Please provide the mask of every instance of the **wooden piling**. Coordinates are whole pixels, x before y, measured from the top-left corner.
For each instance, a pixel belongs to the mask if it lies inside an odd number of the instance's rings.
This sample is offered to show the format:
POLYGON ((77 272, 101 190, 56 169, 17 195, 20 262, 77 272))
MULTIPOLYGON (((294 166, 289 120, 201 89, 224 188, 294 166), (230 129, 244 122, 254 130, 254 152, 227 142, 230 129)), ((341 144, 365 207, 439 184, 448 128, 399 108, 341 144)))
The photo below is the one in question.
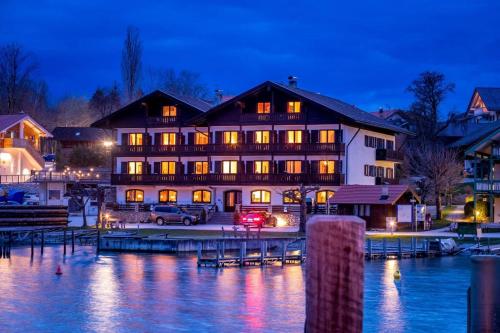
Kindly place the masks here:
POLYGON ((266 243, 265 241, 261 241, 260 245, 260 261, 261 267, 264 264, 265 260, 266 253, 267 251, 266 247, 266 243))
POLYGON ((32 232, 31 235, 31 258, 33 258, 34 254, 34 234, 36 233, 32 232))
POLYGON ((385 237, 383 240, 383 257, 386 258, 387 258, 387 240, 385 237))
POLYGON ((44 252, 44 232, 42 229, 41 234, 41 248, 40 252, 42 256, 44 252))
POLYGON ((197 264, 199 268, 201 266, 202 252, 202 244, 203 243, 199 242, 197 244, 197 264))
POLYGON ((72 247, 72 254, 74 254, 75 250, 75 239, 74 230, 71 231, 72 245, 71 243, 72 247))
POLYGON ((307 239, 306 284, 306 313, 305 332, 310 333, 330 332, 357 333, 362 332, 363 311, 364 245, 365 222, 359 218, 352 216, 314 216, 307 222, 307 239))
POLYGON ((417 238, 415 237, 412 238, 412 243, 413 257, 417 258, 417 238))
POLYGON ((8 237, 8 243, 7 254, 7 258, 10 258, 11 253, 12 239, 12 233, 10 230, 8 237))
POLYGON ((286 264, 286 260, 287 246, 285 242, 286 241, 283 241, 281 242, 282 248, 281 263, 283 267, 286 264))
POLYGON ((101 237, 100 236, 100 230, 97 230, 97 238, 96 243, 97 241, 96 248, 96 255, 98 255, 100 251, 100 241, 101 237))
POLYGON ((224 239, 221 243, 221 258, 224 259, 225 255, 225 243, 224 239))
POLYGON ((402 258, 402 243, 400 238, 398 238, 398 258, 402 258))
POLYGON ((216 267, 220 267, 220 255, 219 250, 220 246, 219 241, 216 241, 216 267))
POLYGON ((241 241, 243 242, 240 242, 240 248, 239 261, 239 265, 242 266, 244 265, 244 260, 246 256, 246 247, 247 243, 245 241, 241 241))
POLYGON ((66 245, 67 242, 66 239, 66 235, 67 233, 65 229, 63 232, 63 253, 65 257, 66 255, 66 251, 67 251, 66 247, 67 243, 66 245))
POLYGON ((372 259, 373 252, 372 247, 372 239, 368 238, 367 241, 367 245, 368 259, 372 259))

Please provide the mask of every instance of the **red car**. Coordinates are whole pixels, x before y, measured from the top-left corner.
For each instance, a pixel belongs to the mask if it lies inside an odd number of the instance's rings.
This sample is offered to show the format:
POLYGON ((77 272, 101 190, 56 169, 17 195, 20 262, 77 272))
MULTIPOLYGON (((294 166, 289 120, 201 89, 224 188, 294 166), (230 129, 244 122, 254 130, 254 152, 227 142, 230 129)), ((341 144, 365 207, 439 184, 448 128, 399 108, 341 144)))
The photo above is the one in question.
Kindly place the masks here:
POLYGON ((241 215, 241 224, 246 226, 255 227, 259 227, 261 228, 265 226, 269 226, 276 227, 277 223, 277 219, 267 212, 263 211, 250 211, 241 215))

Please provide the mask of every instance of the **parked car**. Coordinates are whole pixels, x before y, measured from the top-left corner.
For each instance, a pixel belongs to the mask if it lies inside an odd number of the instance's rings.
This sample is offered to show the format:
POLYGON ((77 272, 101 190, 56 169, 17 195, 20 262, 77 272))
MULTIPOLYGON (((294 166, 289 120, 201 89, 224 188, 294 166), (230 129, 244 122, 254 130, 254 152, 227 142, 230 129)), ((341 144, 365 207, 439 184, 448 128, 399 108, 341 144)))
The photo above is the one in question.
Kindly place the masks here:
POLYGON ((241 215, 241 224, 246 226, 257 227, 261 228, 265 226, 269 226, 276 227, 277 225, 277 219, 271 213, 264 211, 250 211, 241 215))
POLYGON ((185 225, 197 224, 199 220, 198 216, 194 216, 185 211, 181 208, 173 206, 163 206, 159 205, 152 207, 149 219, 153 222, 155 222, 159 225, 163 225, 167 223, 182 223, 185 225))

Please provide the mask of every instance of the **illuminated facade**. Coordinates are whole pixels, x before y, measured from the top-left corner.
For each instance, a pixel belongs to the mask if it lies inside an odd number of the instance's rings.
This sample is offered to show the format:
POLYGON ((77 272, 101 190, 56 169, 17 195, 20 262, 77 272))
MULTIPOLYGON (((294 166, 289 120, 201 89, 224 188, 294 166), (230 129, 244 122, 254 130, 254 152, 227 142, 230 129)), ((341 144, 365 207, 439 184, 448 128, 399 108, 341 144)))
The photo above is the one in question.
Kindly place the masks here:
POLYGON ((234 211, 238 205, 253 207, 272 207, 274 211, 293 204, 283 197, 283 193, 302 184, 319 186, 319 190, 311 194, 311 202, 323 205, 342 184, 374 184, 395 183, 395 165, 401 160, 401 154, 394 150, 394 135, 402 130, 353 106, 329 97, 306 91, 292 86, 267 81, 239 95, 214 107, 205 102, 160 91, 156 91, 96 122, 93 126, 112 128, 116 139, 114 153, 112 182, 117 188, 117 202, 122 203, 137 202, 217 205, 220 211, 234 211))

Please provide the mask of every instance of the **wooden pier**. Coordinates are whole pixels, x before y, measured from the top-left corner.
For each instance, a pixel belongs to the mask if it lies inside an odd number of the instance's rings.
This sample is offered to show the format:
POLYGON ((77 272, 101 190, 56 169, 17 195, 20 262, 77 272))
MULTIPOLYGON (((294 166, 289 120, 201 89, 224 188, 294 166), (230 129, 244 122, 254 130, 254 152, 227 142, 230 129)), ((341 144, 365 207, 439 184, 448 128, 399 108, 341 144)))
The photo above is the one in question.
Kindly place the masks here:
MULTIPOLYGON (((282 241, 280 245, 270 248, 265 239, 255 240, 239 240, 239 251, 225 251, 225 239, 217 239, 215 251, 204 251, 202 242, 198 242, 197 255, 197 263, 199 267, 212 267, 241 266, 279 264, 283 265, 291 263, 299 264, 304 262, 307 256, 306 249, 306 242, 305 238, 300 238, 292 242, 288 241, 282 241), (247 251, 247 241, 260 242, 260 249, 255 251, 247 251)), ((419 240, 417 238, 403 239, 384 239, 379 240, 367 239, 365 242, 365 259, 369 260, 382 259, 393 259, 414 258, 438 256, 443 255, 440 247, 439 240, 431 241, 427 239, 419 240)))

